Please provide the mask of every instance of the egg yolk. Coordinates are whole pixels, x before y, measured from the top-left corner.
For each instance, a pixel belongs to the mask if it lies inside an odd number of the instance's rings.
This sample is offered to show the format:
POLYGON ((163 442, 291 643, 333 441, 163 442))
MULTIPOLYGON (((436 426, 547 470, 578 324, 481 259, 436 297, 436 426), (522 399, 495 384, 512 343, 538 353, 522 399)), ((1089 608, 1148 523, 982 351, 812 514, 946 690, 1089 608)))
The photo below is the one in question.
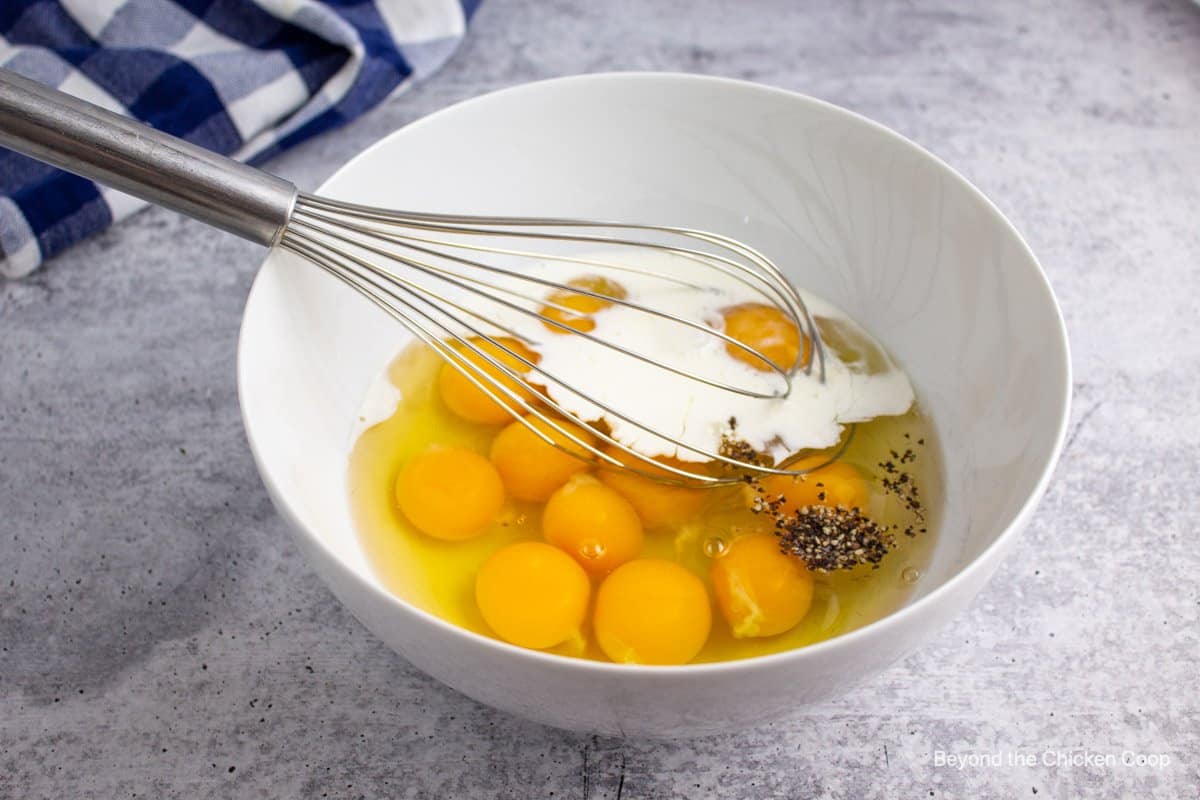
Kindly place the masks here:
MULTIPOLYGON (((704 506, 708 498, 704 490, 694 489, 663 483, 628 470, 612 467, 601 467, 597 472, 598 478, 632 504, 646 528, 653 528, 685 522, 696 515, 704 506)), ((603 450, 642 472, 660 473, 665 477, 673 477, 673 473, 659 469, 610 445, 603 450)), ((693 470, 697 469, 699 465, 660 455, 655 460, 671 466, 693 470)))
MULTIPOLYGON (((780 511, 790 514, 802 507, 818 505, 865 509, 869 498, 866 482, 856 468, 846 463, 836 461, 800 476, 770 475, 759 480, 767 498, 771 499, 783 495, 780 511)), ((826 456, 816 455, 802 459, 787 466, 794 469, 806 469, 815 467, 827 460, 826 456)))
MULTIPOLYGON (((726 335, 761 354, 786 372, 796 365, 803 349, 803 364, 810 358, 810 343, 790 318, 779 308, 767 304, 747 303, 724 309, 722 313, 726 335)), ((724 346, 729 355, 761 371, 771 371, 771 367, 756 356, 728 342, 724 346)))
POLYGON ((451 447, 435 447, 416 456, 402 467, 395 483, 395 496, 401 512, 417 529, 436 538, 450 540, 466 539, 481 533, 490 526, 504 504, 505 494, 499 473, 488 460, 469 450, 451 447))
POLYGON ((521 542, 499 549, 484 563, 476 577, 475 588, 476 602, 484 619, 499 638, 516 645, 536 649, 552 647, 578 635, 586 615, 590 589, 589 579, 577 562, 556 547, 540 542, 521 542))
MULTIPOLYGON (((589 463, 583 460, 592 457, 588 451, 539 418, 529 417, 524 421, 513 422, 499 433, 493 441, 490 454, 491 460, 499 472, 504 486, 511 495, 523 500, 541 502, 546 500, 572 476, 588 469, 589 463), (569 452, 565 452, 548 443, 526 426, 525 422, 545 434, 569 452), (580 459, 570 454, 577 453, 580 459)), ((560 420, 557 424, 571 432, 580 440, 594 446, 596 436, 578 424, 560 420)))
POLYGON ((658 665, 685 664, 697 655, 707 640, 711 626, 711 610, 709 598, 703 582, 685 568, 674 562, 660 559, 637 559, 618 567, 602 582, 596 597, 593 624, 597 644, 613 662, 658 665))
POLYGON ((726 552, 712 562, 710 576, 718 608, 727 622, 735 638, 767 637, 782 633, 796 626, 808 612, 812 603, 813 577, 799 559, 781 552, 778 537, 768 533, 747 535, 734 540, 726 552))
POLYGON ((644 542, 642 524, 633 506, 618 493, 588 475, 577 475, 551 495, 543 511, 542 528, 546 540, 574 557, 592 575, 603 575, 638 555, 644 542))
MULTIPOLYGON (((497 425, 512 421, 513 415, 448 362, 441 366, 438 376, 439 393, 446 406, 459 417, 471 422, 492 425, 497 425)), ((481 338, 475 337, 469 341, 481 350, 514 371, 520 373, 528 372, 530 368, 504 349, 511 350, 536 364, 538 356, 518 341, 509 337, 496 338, 503 348, 481 338)), ((460 343, 456 342, 451 345, 474 368, 499 382, 525 400, 530 402, 536 395, 530 389, 505 374, 481 356, 460 343)), ((521 410, 519 405, 493 384, 474 372, 474 376, 517 411, 521 410)))
MULTIPOLYGON (((576 331, 589 332, 595 328, 595 321, 589 316, 612 305, 610 301, 600 298, 563 290, 556 290, 547 297, 548 301, 578 313, 573 313, 549 306, 544 306, 539 313, 545 318, 559 322, 576 331)), ((593 292, 615 299, 624 299, 628 296, 625 288, 617 282, 601 276, 581 276, 567 281, 566 285, 593 292)), ((543 322, 546 328, 554 333, 565 334, 571 332, 551 323, 543 322)))

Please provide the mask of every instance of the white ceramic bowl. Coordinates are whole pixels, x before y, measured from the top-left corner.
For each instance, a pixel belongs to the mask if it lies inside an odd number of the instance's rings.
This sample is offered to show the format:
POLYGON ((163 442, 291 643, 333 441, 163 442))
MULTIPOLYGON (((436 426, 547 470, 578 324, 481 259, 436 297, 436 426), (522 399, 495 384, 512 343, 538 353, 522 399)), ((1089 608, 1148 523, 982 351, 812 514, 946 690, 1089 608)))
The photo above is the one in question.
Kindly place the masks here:
POLYGON ((408 338, 399 326, 322 272, 283 252, 269 254, 246 305, 239 352, 239 388, 247 434, 266 487, 317 572, 362 623, 422 671, 482 702, 553 726, 607 734, 670 736, 700 735, 758 724, 842 691, 907 653, 969 602, 989 578, 1033 512, 1060 450, 1068 417, 1070 372, 1064 326, 1046 277, 1020 236, 993 205, 950 168, 899 135, 854 114, 804 96, 742 82, 673 74, 611 74, 561 79, 504 90, 448 108, 387 137, 348 163, 320 191, 335 197, 414 210, 626 219, 709 229, 744 240, 766 252, 797 282, 836 302, 887 344, 911 375, 943 445, 947 500, 935 556, 912 601, 900 611, 847 635, 796 651, 736 662, 680 667, 639 667, 575 660, 524 650, 455 627, 385 592, 363 558, 347 511, 346 472, 352 429, 364 392, 408 338))

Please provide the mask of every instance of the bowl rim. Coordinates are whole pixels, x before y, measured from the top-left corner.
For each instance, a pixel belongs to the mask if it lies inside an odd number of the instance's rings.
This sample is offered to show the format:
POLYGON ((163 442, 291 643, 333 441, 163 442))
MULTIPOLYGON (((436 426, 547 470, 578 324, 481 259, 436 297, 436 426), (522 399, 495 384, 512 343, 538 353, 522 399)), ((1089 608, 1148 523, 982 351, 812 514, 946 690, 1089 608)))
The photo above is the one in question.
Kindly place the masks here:
POLYGON ((827 101, 787 89, 735 78, 666 71, 612 71, 559 77, 513 85, 458 101, 406 124, 375 141, 338 167, 316 190, 319 194, 345 171, 403 133, 429 124, 465 106, 493 102, 513 95, 541 91, 550 86, 627 81, 707 84, 733 90, 760 92, 818 108, 873 131, 928 160, 978 200, 1010 236, 1033 267, 1055 319, 1064 367, 1059 403, 1059 416, 1054 442, 1033 489, 988 546, 933 590, 884 616, 844 634, 793 649, 735 660, 676 665, 639 665, 592 660, 524 648, 460 627, 395 595, 377 583, 365 579, 292 511, 264 464, 247 412, 244 394, 246 335, 245 315, 260 288, 261 267, 278 252, 274 246, 265 256, 246 299, 237 348, 237 386, 243 426, 259 474, 295 534, 304 536, 331 561, 352 577, 355 584, 397 610, 410 614, 453 637, 521 659, 528 659, 546 666, 602 675, 627 675, 642 678, 685 679, 714 674, 770 668, 788 662, 810 659, 884 634, 890 628, 927 613, 998 558, 1043 497, 1062 453, 1070 420, 1072 385, 1072 365, 1064 316, 1043 267, 1017 228, 981 190, 941 159, 918 144, 881 123, 827 101))

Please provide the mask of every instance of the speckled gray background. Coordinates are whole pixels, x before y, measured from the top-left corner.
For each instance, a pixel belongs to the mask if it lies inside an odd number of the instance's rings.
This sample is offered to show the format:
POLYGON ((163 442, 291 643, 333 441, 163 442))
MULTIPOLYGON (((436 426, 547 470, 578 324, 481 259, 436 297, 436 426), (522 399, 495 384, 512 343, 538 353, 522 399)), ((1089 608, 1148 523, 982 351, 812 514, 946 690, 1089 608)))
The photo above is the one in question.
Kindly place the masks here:
POLYGON ((262 489, 244 441, 235 395, 234 358, 240 308, 261 255, 254 247, 163 211, 150 211, 70 252, 27 281, 0 286, 0 795, 7 797, 803 797, 1197 797, 1200 780, 1200 555, 1200 334, 1200 9, 1186 2, 850 3, 487 0, 461 54, 440 76, 352 125, 273 162, 272 168, 310 189, 361 147, 419 116, 481 92, 539 78, 607 69, 685 70, 747 78, 810 93, 872 116, 937 152, 993 197, 1028 237, 1058 291, 1072 337, 1076 382, 1071 437, 1057 474, 1020 548, 969 610, 919 652, 851 695, 741 736, 676 743, 599 740, 546 729, 484 708, 420 675, 367 634, 308 571, 262 489), (1120 757, 1122 751, 1169 754, 1167 767, 1042 766, 1042 753, 1073 748, 1120 757), (1001 754, 1000 766, 937 766, 938 752, 1001 754), (1009 754, 1033 755, 1036 766, 1008 765, 1009 754))

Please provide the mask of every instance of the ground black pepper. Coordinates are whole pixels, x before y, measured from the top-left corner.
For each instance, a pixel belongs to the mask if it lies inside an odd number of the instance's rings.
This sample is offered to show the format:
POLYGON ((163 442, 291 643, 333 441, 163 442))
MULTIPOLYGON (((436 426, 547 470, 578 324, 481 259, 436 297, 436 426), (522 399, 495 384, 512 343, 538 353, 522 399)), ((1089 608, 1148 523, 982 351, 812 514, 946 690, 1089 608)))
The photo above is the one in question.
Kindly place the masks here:
MULTIPOLYGON (((896 498, 913 516, 914 522, 904 526, 903 533, 911 538, 918 533, 926 533, 924 510, 921 502, 919 489, 909 472, 902 467, 916 461, 917 455, 913 449, 907 447, 901 454, 894 450, 889 451, 890 458, 877 464, 883 473, 880 483, 884 491, 896 498)), ((924 446, 924 438, 916 441, 917 446, 924 446)), ((904 434, 906 439, 910 438, 908 434, 904 434)))
POLYGON ((876 567, 896 543, 892 532, 869 518, 859 508, 835 507, 822 505, 804 506, 790 513, 782 511, 783 496, 767 496, 759 481, 752 480, 751 485, 758 494, 752 507, 754 513, 771 513, 775 520, 774 528, 783 552, 800 557, 811 571, 824 573, 840 569, 851 569, 866 563, 876 567))
MULTIPOLYGON (((887 493, 899 499, 914 521, 904 526, 878 524, 857 507, 816 505, 803 507, 789 513, 784 511, 782 495, 768 496, 758 477, 748 473, 743 478, 756 494, 752 508, 755 513, 769 513, 775 518, 774 528, 783 552, 800 557, 810 570, 823 573, 869 564, 875 569, 895 544, 895 534, 897 530, 910 537, 927 532, 917 484, 905 467, 917 461, 916 451, 907 447, 903 452, 889 451, 889 459, 878 464, 881 471, 880 484, 887 493)), ((728 432, 722 436, 720 453, 747 463, 768 464, 763 456, 747 443, 736 438, 736 419, 730 418, 728 432)), ((821 483, 817 483, 818 499, 823 501, 826 496, 821 483)), ((918 439, 917 446, 924 446, 924 439, 918 439)))
MULTIPOLYGON (((742 463, 764 466, 772 466, 774 460, 767 454, 761 453, 744 440, 738 439, 736 435, 737 425, 737 418, 732 416, 727 420, 728 428, 722 435, 718 451, 723 456, 742 463)), ((728 469, 737 469, 733 465, 725 464, 728 469)))

